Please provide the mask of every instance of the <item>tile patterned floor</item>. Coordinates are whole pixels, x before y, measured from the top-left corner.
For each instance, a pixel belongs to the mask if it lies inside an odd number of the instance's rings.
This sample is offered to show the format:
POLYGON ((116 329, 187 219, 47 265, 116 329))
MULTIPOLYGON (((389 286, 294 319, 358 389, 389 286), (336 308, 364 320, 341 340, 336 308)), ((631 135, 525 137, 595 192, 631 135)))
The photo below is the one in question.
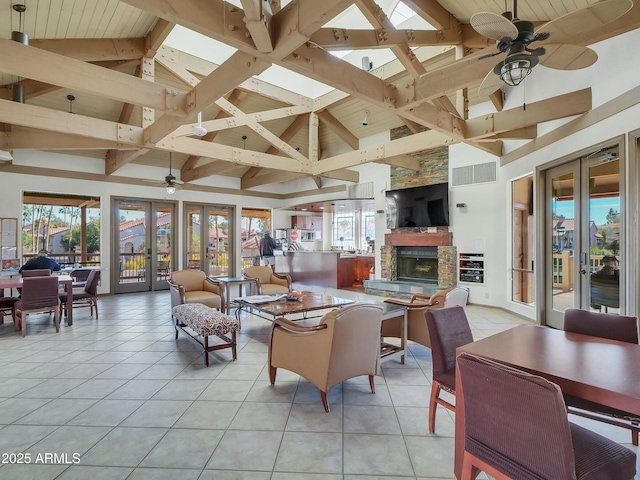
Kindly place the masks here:
MULTIPOLYGON (((62 327, 58 335, 47 315, 30 317, 26 339, 15 333, 11 324, 0 325, 0 453, 8 463, 0 464, 0 477, 4 480, 48 479, 137 480, 277 480, 452 479, 454 416, 443 408, 438 409, 436 435, 428 434, 427 422, 431 372, 430 350, 412 343, 405 366, 396 361, 384 362, 381 375, 376 378, 376 395, 369 393, 367 377, 354 378, 330 390, 331 414, 324 413, 317 389, 293 373, 280 369, 275 387, 269 384, 266 364, 269 321, 243 313, 237 361, 232 362, 229 349, 212 353, 210 368, 205 368, 200 346, 182 334, 175 340, 168 292, 101 296, 99 321, 90 318, 88 308, 75 311, 73 327, 62 327), (31 464, 17 464, 11 453, 29 455, 31 464)), ((479 339, 526 321, 497 309, 469 306, 467 311, 475 338, 479 339)), ((593 423, 593 427, 622 443, 630 443, 629 431, 593 423)), ((314 290, 357 300, 381 300, 355 291, 314 290)))

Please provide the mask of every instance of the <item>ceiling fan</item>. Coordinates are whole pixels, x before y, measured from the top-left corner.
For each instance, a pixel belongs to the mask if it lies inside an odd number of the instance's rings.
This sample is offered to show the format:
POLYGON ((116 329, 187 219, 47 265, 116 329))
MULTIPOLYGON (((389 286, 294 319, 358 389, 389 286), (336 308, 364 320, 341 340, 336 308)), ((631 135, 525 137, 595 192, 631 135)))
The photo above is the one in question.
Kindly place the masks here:
POLYGON ((533 22, 517 18, 517 0, 513 0, 513 12, 506 12, 501 15, 489 12, 480 12, 471 16, 470 21, 473 28, 483 36, 496 40, 498 51, 479 58, 486 58, 504 54, 504 58, 487 74, 478 91, 481 96, 487 96, 499 89, 505 84, 513 86, 519 85, 538 63, 550 68, 565 70, 572 70, 586 68, 597 61, 597 54, 590 48, 561 42, 563 38, 597 28, 618 18, 631 9, 633 5, 633 0, 605 0, 560 17, 547 23, 535 32, 533 22), (544 47, 530 48, 530 43, 550 39, 557 43, 547 43, 544 47))
POLYGON ((157 185, 161 185, 165 187, 167 193, 171 195, 175 193, 177 189, 179 189, 183 182, 177 180, 175 176, 172 173, 172 154, 173 153, 169 152, 169 174, 164 177, 164 181, 146 180, 151 182, 157 185))

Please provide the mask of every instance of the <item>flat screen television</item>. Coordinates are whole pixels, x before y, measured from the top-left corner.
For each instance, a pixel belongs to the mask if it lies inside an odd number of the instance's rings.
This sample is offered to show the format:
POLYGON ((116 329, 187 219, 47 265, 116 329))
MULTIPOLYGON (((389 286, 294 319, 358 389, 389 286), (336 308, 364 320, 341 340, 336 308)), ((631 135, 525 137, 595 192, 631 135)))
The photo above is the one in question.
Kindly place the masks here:
POLYGON ((448 187, 448 182, 431 185, 386 191, 386 208, 387 228, 449 226, 448 187))

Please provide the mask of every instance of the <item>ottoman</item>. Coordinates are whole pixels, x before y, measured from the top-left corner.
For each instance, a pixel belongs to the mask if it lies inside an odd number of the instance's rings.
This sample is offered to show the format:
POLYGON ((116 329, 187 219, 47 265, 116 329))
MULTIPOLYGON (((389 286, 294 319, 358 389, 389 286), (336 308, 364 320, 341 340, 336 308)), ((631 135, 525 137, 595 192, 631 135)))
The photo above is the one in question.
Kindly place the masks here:
POLYGON ((172 310, 172 316, 176 322, 176 338, 178 338, 178 329, 181 330, 199 343, 204 347, 205 355, 205 365, 209 367, 209 361, 208 352, 221 349, 228 348, 232 349, 233 360, 237 360, 236 341, 236 333, 240 327, 240 321, 217 310, 200 303, 192 303, 176 305, 172 310), (225 343, 220 343, 213 345, 209 345, 209 336, 213 335, 217 336, 225 343), (203 338, 202 342, 198 337, 203 338), (195 336, 190 332, 195 332, 195 336), (231 334, 230 338, 227 334, 231 334))

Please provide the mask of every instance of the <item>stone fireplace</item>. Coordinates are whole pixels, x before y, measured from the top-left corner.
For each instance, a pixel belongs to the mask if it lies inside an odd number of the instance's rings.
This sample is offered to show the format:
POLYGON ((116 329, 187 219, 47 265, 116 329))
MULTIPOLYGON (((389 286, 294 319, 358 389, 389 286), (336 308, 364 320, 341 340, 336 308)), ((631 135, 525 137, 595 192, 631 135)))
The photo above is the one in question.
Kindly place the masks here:
POLYGON ((396 249, 396 276, 398 281, 406 281, 428 283, 437 285, 438 281, 438 247, 434 246, 398 246, 396 249))
POLYGON ((381 276, 391 282, 409 282, 428 285, 439 288, 448 288, 456 285, 456 249, 452 244, 452 234, 444 229, 435 233, 417 232, 406 232, 399 229, 385 236, 385 244, 381 248, 381 276))

